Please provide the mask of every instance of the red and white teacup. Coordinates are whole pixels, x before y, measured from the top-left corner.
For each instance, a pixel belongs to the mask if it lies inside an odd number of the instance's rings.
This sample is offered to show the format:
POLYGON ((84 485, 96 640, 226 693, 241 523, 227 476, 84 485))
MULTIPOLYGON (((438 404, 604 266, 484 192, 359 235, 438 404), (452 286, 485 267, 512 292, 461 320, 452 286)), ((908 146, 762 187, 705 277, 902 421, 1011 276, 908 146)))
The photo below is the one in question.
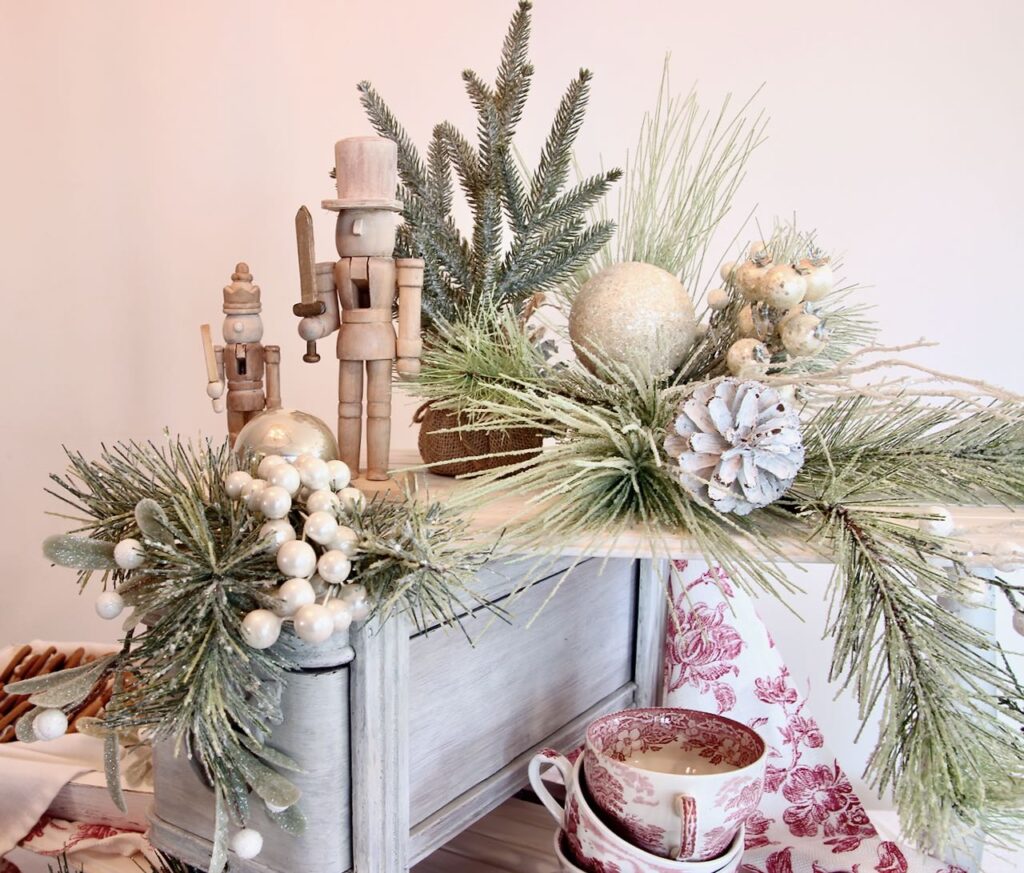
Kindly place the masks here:
POLYGON ((684 709, 648 708, 613 713, 596 720, 587 730, 583 757, 586 782, 593 801, 619 836, 661 858, 701 861, 720 857, 761 799, 766 760, 766 744, 753 729, 720 715, 684 709))
POLYGON ((619 873, 730 873, 738 868, 744 847, 744 832, 742 826, 720 857, 705 861, 683 861, 667 859, 651 854, 619 837, 602 818, 587 796, 582 755, 574 765, 566 758, 553 750, 545 750, 534 756, 529 765, 529 779, 534 791, 564 831, 561 862, 563 870, 592 872, 614 870, 619 873), (559 771, 566 786, 566 798, 564 806, 554 798, 541 778, 541 769, 551 764, 559 771))

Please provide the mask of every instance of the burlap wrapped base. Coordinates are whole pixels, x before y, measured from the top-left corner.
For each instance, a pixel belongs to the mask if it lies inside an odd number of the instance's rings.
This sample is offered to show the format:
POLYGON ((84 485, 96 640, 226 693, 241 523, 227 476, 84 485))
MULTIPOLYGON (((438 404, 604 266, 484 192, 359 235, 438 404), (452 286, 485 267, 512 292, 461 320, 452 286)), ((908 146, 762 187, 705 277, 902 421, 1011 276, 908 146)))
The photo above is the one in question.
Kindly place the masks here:
POLYGON ((486 471, 530 459, 540 453, 543 437, 528 429, 490 430, 477 430, 454 432, 442 432, 462 426, 465 422, 458 414, 436 409, 426 404, 417 410, 413 421, 420 424, 418 445, 421 456, 432 472, 451 477, 486 471), (498 457, 477 457, 501 453, 498 457))

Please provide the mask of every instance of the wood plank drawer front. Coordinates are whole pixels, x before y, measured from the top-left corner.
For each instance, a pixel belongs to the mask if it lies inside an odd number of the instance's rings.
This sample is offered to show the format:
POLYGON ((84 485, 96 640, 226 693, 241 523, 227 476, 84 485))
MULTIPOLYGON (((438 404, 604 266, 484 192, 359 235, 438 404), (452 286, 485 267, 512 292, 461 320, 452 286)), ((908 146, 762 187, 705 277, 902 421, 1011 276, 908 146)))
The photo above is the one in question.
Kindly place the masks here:
MULTIPOLYGON (((286 720, 275 728, 270 745, 295 759, 304 772, 287 774, 302 791, 301 807, 308 824, 302 835, 289 835, 269 819, 261 799, 251 794, 251 825, 264 835, 264 848, 256 859, 246 862, 231 856, 230 869, 236 873, 293 873, 343 873, 351 869, 348 666, 329 670, 291 673, 281 701, 286 720)), ((158 847, 204 870, 209 862, 214 803, 212 792, 201 782, 189 761, 175 757, 169 743, 158 743, 154 750, 155 797, 152 816, 151 841, 158 847)))
MULTIPOLYGON (((577 567, 565 578, 560 574, 534 586, 507 607, 514 617, 511 625, 496 620, 472 647, 458 630, 436 631, 410 639, 409 703, 411 823, 418 823, 631 680, 633 671, 637 589, 634 562, 623 558, 606 562, 590 561, 577 567), (560 581, 561 587, 530 627, 525 627, 560 581)), ((484 611, 465 621, 469 635, 480 635, 491 616, 484 611)))

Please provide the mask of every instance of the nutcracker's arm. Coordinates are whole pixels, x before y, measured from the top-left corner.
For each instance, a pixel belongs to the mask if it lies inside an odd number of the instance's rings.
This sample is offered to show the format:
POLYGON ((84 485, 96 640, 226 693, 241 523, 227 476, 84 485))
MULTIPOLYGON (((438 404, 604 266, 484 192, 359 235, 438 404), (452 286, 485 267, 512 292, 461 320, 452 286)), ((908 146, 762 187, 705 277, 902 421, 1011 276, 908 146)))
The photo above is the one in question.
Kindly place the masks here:
POLYGON ((214 411, 218 413, 224 411, 224 403, 223 396, 225 388, 224 374, 223 347, 213 345, 211 335, 210 324, 202 324, 201 329, 201 335, 204 351, 204 356, 207 373, 207 385, 206 392, 212 403, 214 411))
POLYGON ((301 318, 298 328, 299 336, 308 342, 319 340, 338 330, 340 326, 340 318, 339 305, 334 278, 334 262, 320 262, 315 265, 315 278, 317 297, 324 305, 323 314, 301 318))
POLYGON ((409 377, 418 375, 420 371, 420 359, 422 352, 421 327, 421 303, 423 280, 424 260, 416 258, 396 258, 398 298, 397 370, 400 376, 409 377))

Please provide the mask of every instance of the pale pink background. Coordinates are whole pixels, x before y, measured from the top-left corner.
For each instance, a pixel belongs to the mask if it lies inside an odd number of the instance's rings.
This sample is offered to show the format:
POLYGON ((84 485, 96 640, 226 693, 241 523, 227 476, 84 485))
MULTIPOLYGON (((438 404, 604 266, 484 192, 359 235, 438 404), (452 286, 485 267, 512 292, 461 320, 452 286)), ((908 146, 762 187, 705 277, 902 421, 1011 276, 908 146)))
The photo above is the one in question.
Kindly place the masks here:
MULTIPOLYGON (((266 340, 283 345, 285 402, 333 418, 336 369, 328 354, 316 368, 303 364, 290 307, 298 295, 292 217, 301 202, 314 208, 321 259, 333 256, 332 220, 316 208, 329 191, 333 140, 368 130, 356 98, 355 81, 371 78, 422 145, 434 122, 447 117, 467 129, 474 123, 458 74, 467 65, 490 78, 513 0, 207 2, 0 0, 0 276, 5 409, 0 447, 0 559, 5 570, 0 643, 34 637, 111 639, 117 628, 94 617, 90 598, 76 600, 72 575, 45 567, 37 543, 63 524, 42 514, 56 505, 41 492, 48 472, 62 467, 61 442, 93 453, 102 439, 158 438, 164 425, 182 433, 223 432, 206 399, 197 323, 220 323, 220 291, 237 259, 248 260, 264 293, 266 340)), ((672 2, 668 0, 540 0, 531 56, 539 69, 522 131, 524 152, 535 156, 563 86, 580 65, 596 70, 591 111, 578 147, 583 167, 620 162, 653 95, 667 49, 680 89, 696 79, 709 106, 731 91, 743 97, 767 81, 762 101, 772 117, 769 140, 757 154, 737 202, 736 219, 756 203, 762 223, 794 211, 827 242, 844 250, 850 274, 873 286, 888 341, 933 337, 943 345, 922 359, 1022 390, 1019 241, 1022 229, 1024 7, 1015 2, 672 2)), ((856 709, 845 697, 833 705, 823 679, 828 647, 819 641, 827 573, 819 568, 800 579, 811 593, 793 604, 808 622, 803 626, 775 604, 761 606, 797 679, 812 678, 822 729, 855 776, 869 746, 852 747, 856 709)), ((395 409, 395 445, 413 446, 408 403, 395 409)))

